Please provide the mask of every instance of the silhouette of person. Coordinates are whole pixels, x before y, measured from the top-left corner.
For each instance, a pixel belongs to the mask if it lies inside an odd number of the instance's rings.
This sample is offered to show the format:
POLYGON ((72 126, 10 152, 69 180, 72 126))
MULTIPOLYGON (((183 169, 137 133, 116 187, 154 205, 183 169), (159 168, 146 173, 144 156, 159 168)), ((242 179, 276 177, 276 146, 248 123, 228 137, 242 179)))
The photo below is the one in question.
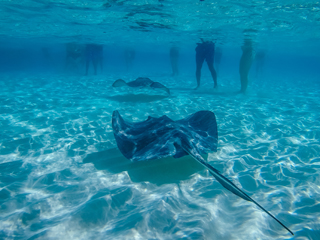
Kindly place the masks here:
POLYGON ((197 86, 195 90, 199 88, 200 87, 201 71, 202 66, 204 61, 206 60, 209 69, 214 82, 214 88, 217 88, 217 76, 216 72, 214 68, 214 54, 215 44, 211 41, 205 41, 201 38, 202 43, 197 43, 196 52, 196 74, 197 86))
POLYGON ((241 88, 240 93, 245 93, 248 85, 248 76, 253 60, 253 50, 252 43, 251 39, 245 39, 243 44, 242 49, 243 52, 240 60, 239 69, 240 76, 241 88))
POLYGON ((172 68, 172 76, 176 76, 179 75, 178 65, 179 57, 179 48, 176 46, 172 46, 170 49, 170 60, 172 68))
POLYGON ((103 53, 103 45, 93 44, 86 44, 86 51, 85 49, 86 57, 86 74, 84 75, 88 75, 89 68, 90 64, 90 62, 92 62, 94 70, 94 75, 97 75, 97 67, 99 63, 102 72, 103 53))
POLYGON ((79 66, 83 59, 83 46, 79 44, 73 43, 67 43, 66 46, 66 59, 65 70, 72 71, 76 70, 77 71, 79 70, 79 66))
POLYGON ((133 61, 135 58, 135 50, 131 48, 127 48, 124 53, 125 54, 125 58, 126 66, 127 71, 131 70, 131 69, 133 65, 133 61))

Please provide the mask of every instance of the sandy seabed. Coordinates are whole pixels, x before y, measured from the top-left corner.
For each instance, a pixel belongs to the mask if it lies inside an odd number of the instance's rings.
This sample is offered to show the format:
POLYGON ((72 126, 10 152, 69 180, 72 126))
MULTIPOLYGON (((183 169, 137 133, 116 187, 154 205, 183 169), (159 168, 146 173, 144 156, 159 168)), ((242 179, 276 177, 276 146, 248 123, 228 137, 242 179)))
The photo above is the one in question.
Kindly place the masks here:
POLYGON ((187 76, 174 81, 169 77, 162 76, 152 78, 171 88, 171 95, 152 89, 135 90, 122 88, 117 90, 110 87, 116 76, 97 77, 46 76, 42 77, 7 77, 0 79, 0 238, 5 239, 244 239, 320 239, 320 125, 320 85, 306 84, 302 86, 282 83, 262 87, 252 82, 246 95, 232 94, 238 87, 231 84, 222 84, 216 92, 209 83, 196 91, 192 90, 195 84, 194 79, 187 76), (144 121, 149 116, 158 117, 165 115, 176 121, 200 110, 214 111, 217 119, 219 136, 218 151, 207 156, 207 161, 220 171, 281 221, 295 233, 294 238, 275 221, 253 204, 242 199, 225 190, 208 172, 189 157, 178 159, 169 158, 135 164, 125 159, 117 149, 111 126, 111 117, 113 110, 118 110, 127 121, 144 121))

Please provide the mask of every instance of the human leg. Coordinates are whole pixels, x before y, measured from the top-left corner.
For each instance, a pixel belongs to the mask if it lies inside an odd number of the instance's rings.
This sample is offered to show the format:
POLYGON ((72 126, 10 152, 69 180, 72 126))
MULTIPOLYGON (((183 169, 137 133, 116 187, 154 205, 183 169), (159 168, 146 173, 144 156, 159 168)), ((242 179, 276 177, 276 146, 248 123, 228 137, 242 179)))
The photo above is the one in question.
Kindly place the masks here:
POLYGON ((245 92, 247 88, 248 82, 248 74, 247 74, 244 72, 240 72, 240 76, 241 88, 240 92, 242 93, 246 93, 245 92))
POLYGON ((213 61, 208 61, 207 59, 207 64, 214 82, 214 88, 217 88, 217 74, 215 70, 213 65, 213 61))
POLYGON ((196 56, 196 72, 197 88, 196 86, 195 90, 199 88, 200 87, 201 71, 202 66, 204 61, 204 57, 197 53, 196 56))
POLYGON ((173 58, 171 62, 172 66, 172 76, 177 76, 178 74, 178 60, 179 59, 175 58, 174 59, 173 58))

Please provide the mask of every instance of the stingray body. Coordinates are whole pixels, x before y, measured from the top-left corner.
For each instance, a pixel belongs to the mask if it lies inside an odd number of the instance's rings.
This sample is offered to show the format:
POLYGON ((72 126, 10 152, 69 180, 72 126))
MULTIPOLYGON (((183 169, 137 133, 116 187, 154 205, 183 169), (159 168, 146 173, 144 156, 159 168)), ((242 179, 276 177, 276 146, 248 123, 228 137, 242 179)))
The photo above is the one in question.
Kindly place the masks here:
POLYGON ((112 85, 114 87, 120 87, 127 86, 135 88, 142 87, 148 87, 161 89, 165 91, 169 94, 170 94, 170 90, 162 84, 158 82, 155 82, 147 78, 140 77, 135 80, 130 82, 125 82, 124 80, 120 79, 116 80, 112 85))
POLYGON ((200 111, 184 119, 175 122, 166 116, 163 116, 159 118, 148 117, 147 121, 136 123, 128 123, 123 120, 118 111, 113 111, 112 126, 114 131, 114 135, 117 142, 118 147, 124 156, 132 161, 140 161, 164 158, 165 157, 172 156, 178 158, 188 154, 181 146, 181 140, 188 146, 197 146, 199 154, 204 154, 210 151, 211 152, 217 151, 217 142, 218 136, 216 120, 214 114, 208 111, 200 111))
POLYGON ((128 159, 132 161, 143 161, 162 158, 172 156, 175 158, 179 158, 188 154, 209 170, 209 171, 222 186, 236 195, 247 201, 251 201, 273 218, 293 235, 291 231, 270 213, 261 206, 213 167, 204 160, 201 155, 204 154, 217 151, 218 136, 217 123, 214 113, 210 111, 200 111, 178 121, 174 121, 166 116, 158 118, 150 117, 145 121, 134 123, 124 121, 118 111, 114 111, 112 118, 112 125, 117 145, 122 154, 128 159))

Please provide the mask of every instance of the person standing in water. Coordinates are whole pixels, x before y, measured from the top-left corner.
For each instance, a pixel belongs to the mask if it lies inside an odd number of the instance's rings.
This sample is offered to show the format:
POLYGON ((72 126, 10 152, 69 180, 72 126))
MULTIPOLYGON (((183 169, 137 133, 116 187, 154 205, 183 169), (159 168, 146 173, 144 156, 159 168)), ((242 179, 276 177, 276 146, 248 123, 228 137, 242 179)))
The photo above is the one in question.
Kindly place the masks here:
POLYGON ((172 46, 170 49, 170 60, 172 68, 172 76, 176 76, 179 75, 178 65, 179 59, 179 48, 176 46, 172 46))
POLYGON ((248 76, 253 60, 253 50, 252 43, 251 39, 245 39, 243 44, 242 49, 243 52, 240 60, 239 69, 240 76, 241 88, 240 93, 245 93, 248 85, 248 76))
POLYGON ((79 66, 82 65, 84 57, 84 46, 80 44, 74 43, 67 43, 66 46, 66 54, 65 71, 78 72, 79 72, 79 66))
POLYGON ((202 43, 197 43, 196 52, 196 74, 197 86, 195 90, 199 88, 200 87, 201 71, 201 70, 204 60, 206 60, 209 69, 214 82, 214 88, 217 88, 217 76, 216 72, 214 68, 214 54, 215 44, 211 41, 205 41, 201 38, 202 43))
POLYGON ((102 45, 94 44, 86 44, 86 51, 85 49, 86 55, 86 71, 85 75, 88 75, 89 67, 91 60, 93 65, 94 71, 94 75, 97 75, 97 69, 98 63, 100 66, 102 71, 103 53, 103 47, 102 45))

